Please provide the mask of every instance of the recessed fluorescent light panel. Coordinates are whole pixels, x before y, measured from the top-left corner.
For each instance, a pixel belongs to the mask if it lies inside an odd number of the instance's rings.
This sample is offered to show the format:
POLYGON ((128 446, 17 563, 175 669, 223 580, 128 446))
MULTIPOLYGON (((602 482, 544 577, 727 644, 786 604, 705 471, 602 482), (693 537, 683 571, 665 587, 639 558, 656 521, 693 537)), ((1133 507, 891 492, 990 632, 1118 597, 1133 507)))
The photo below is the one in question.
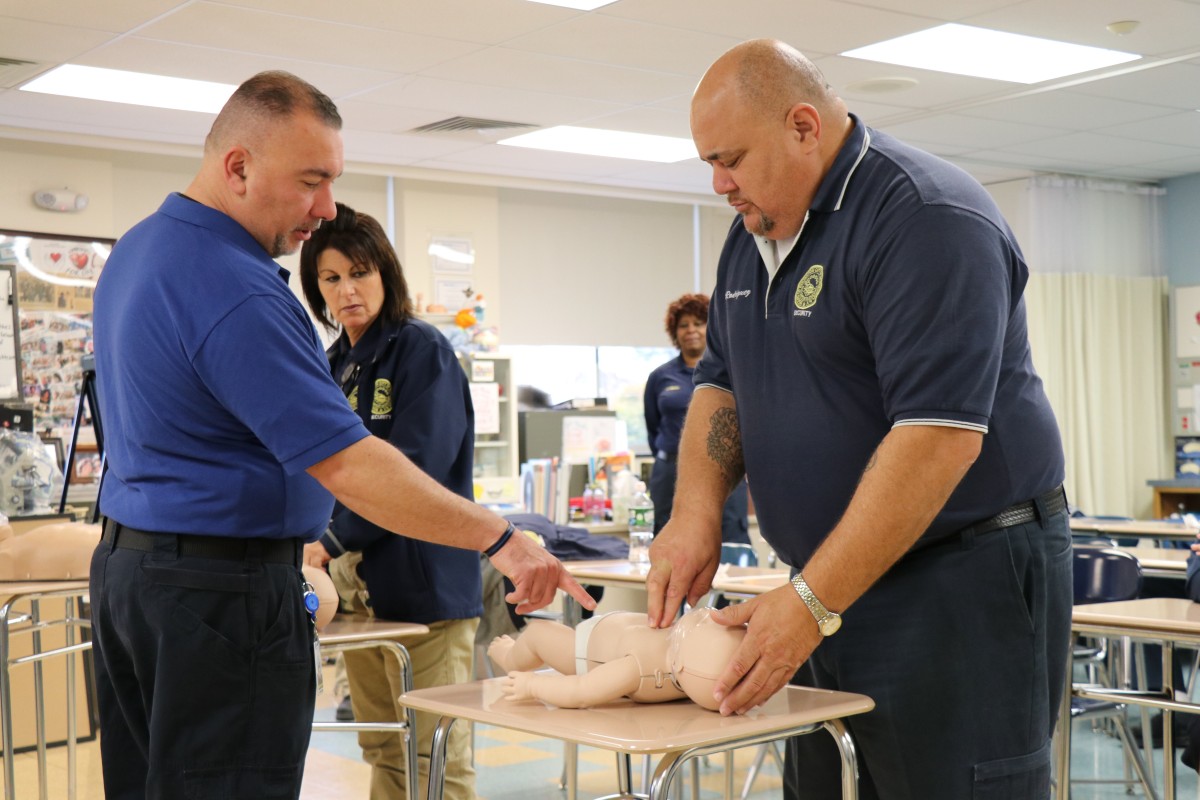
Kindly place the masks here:
POLYGON ((529 0, 534 2, 585 11, 590 11, 595 9, 615 2, 617 0, 529 0))
POLYGON ((695 146, 690 139, 599 129, 564 126, 557 126, 501 140, 497 144, 563 152, 668 163, 683 161, 698 156, 695 146))
POLYGON ((962 75, 1031 84, 1136 60, 1140 55, 951 23, 842 53, 843 56, 962 75))
POLYGON ((179 110, 218 113, 237 86, 198 80, 174 78, 150 74, 75 65, 63 65, 47 72, 22 86, 20 90, 72 97, 179 110))

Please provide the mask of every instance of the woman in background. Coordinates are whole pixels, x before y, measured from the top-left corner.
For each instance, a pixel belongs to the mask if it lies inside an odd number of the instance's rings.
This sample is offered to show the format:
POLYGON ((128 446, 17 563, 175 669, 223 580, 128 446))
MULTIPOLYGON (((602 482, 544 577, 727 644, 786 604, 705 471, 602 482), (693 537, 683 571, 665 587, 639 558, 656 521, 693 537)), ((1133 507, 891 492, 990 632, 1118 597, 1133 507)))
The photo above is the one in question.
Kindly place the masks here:
MULTIPOLYGON (((652 469, 649 489, 655 512, 655 535, 665 526, 670 517, 675 491, 678 449, 685 416, 692 397, 694 369, 705 351, 709 298, 701 294, 685 294, 669 305, 665 321, 665 329, 679 353, 677 357, 656 368, 647 379, 644 395, 644 411, 649 444, 655 458, 652 469)), ((734 489, 724 505, 722 523, 722 542, 751 544, 748 530, 748 498, 747 485, 744 478, 734 489)))
MULTIPOLYGON (((301 249, 300 274, 304 295, 315 317, 330 330, 341 329, 339 337, 327 351, 333 376, 371 433, 392 443, 436 481, 468 499, 473 499, 474 416, 466 377, 449 343, 437 329, 415 318, 401 264, 378 221, 339 203, 335 220, 317 229, 301 249)), ((413 663, 415 689, 472 680, 474 636, 483 610, 479 554, 392 534, 337 504, 327 533, 306 548, 306 562, 320 566, 327 562, 345 608, 384 619, 426 624, 430 634, 404 641, 413 663)), ((402 691, 397 660, 375 649, 344 652, 353 712, 358 721, 402 720, 396 700, 402 691)), ((363 732, 358 735, 365 759, 372 767, 370 800, 406 800, 405 761, 399 733, 363 732)), ((455 726, 450 735, 444 795, 452 800, 469 800, 475 797, 469 726, 455 726)), ((418 714, 417 739, 421 792, 427 791, 429 759, 437 715, 418 714)))

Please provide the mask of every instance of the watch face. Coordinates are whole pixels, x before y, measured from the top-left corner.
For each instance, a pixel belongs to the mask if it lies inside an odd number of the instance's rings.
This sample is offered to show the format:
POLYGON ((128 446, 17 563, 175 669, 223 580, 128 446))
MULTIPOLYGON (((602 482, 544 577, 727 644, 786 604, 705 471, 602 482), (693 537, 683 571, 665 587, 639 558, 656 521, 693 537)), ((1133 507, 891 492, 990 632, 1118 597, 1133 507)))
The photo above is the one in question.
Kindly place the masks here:
POLYGON ((842 622, 841 615, 831 612, 818 623, 820 631, 823 636, 831 636, 840 629, 842 622))

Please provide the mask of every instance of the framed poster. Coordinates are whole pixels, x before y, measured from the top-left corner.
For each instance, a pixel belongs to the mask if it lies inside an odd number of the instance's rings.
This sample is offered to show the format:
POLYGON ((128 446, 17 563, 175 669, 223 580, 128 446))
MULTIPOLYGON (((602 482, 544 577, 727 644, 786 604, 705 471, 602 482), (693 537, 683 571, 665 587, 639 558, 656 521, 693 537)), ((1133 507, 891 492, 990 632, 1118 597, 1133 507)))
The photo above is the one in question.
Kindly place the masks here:
POLYGON ((114 243, 112 239, 96 239, 0 230, 0 265, 15 269, 15 294, 19 332, 21 398, 34 407, 35 429, 41 435, 69 439, 73 425, 82 379, 81 357, 93 351, 92 326, 92 299, 95 285, 114 243))

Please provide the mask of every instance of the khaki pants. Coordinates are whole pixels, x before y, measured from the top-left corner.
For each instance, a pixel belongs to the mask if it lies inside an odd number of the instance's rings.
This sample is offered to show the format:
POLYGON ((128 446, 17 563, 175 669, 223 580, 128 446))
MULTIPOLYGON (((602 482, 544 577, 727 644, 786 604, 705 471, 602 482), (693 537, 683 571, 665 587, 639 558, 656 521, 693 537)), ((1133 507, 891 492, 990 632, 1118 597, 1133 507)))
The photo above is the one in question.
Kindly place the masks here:
MULTIPOLYGON (((479 618, 448 620, 429 624, 430 634, 403 640, 413 662, 413 688, 426 688, 470 681, 473 676, 473 645, 479 618)), ((343 652, 356 721, 401 720, 402 709, 395 701, 402 691, 399 667, 394 657, 376 649, 343 652)), ((372 766, 370 800, 415 800, 406 798, 406 765, 401 737, 397 734, 382 732, 360 732, 358 737, 364 760, 372 766)), ((471 748, 471 726, 459 722, 452 728, 448 743, 444 797, 448 800, 474 800, 475 773, 471 748)), ((364 604, 368 592, 357 571, 361 553, 349 553, 330 562, 330 573, 341 597, 342 610, 373 617, 370 607, 364 604)), ((420 791, 423 798, 427 793, 432 737, 440 715, 418 712, 415 718, 420 791)))

